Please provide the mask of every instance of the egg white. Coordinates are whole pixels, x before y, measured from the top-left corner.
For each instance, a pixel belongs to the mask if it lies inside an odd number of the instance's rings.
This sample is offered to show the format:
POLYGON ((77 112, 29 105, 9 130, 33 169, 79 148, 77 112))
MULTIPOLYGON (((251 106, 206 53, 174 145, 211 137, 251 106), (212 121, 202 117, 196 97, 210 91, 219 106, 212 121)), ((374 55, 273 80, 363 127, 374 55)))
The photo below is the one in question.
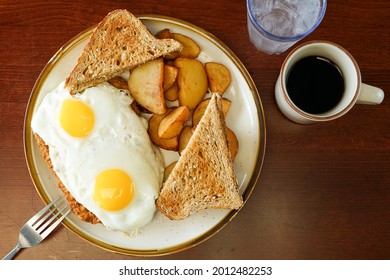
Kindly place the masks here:
POLYGON ((64 82, 55 89, 46 95, 33 117, 31 124, 32 130, 40 136, 49 147, 50 156, 54 170, 62 182, 78 202, 82 204, 90 211, 94 213, 107 228, 127 232, 131 232, 145 225, 151 221, 156 210, 155 200, 158 196, 162 181, 163 163, 161 153, 151 142, 146 131, 147 123, 145 119, 136 115, 130 106, 132 99, 126 92, 118 89, 106 83, 85 90, 82 94, 70 95, 68 89, 64 88, 64 82), (122 169, 132 178, 134 185, 134 197, 131 203, 123 209, 118 211, 107 211, 99 207, 92 197, 96 176, 102 171, 113 168, 122 169), (81 100, 93 110, 95 121, 93 129, 87 137, 79 138, 72 137, 63 130, 59 122, 59 114, 63 100, 70 98, 81 100))

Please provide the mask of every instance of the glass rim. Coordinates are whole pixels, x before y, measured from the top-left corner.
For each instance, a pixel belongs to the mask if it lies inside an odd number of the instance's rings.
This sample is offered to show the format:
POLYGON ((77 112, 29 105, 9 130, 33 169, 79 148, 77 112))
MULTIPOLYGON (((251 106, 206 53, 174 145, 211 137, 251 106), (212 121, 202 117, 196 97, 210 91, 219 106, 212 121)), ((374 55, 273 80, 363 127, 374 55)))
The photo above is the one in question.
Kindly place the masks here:
POLYGON ((263 28, 255 19, 253 14, 253 10, 251 7, 251 3, 249 3, 253 0, 246 0, 247 6, 247 12, 250 20, 253 24, 257 30, 270 39, 282 42, 291 42, 299 40, 303 38, 315 30, 319 25, 324 17, 327 5, 327 0, 322 0, 322 4, 323 4, 318 18, 314 25, 305 32, 294 36, 285 37, 276 35, 271 33, 263 28))

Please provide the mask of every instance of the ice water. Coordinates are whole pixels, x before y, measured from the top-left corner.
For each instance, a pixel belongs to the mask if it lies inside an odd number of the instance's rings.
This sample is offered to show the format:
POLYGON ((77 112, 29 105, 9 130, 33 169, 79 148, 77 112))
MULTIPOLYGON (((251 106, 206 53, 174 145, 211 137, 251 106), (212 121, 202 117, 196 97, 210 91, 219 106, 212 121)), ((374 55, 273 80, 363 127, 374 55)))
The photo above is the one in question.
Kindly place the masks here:
POLYGON ((326 6, 326 1, 320 0, 247 0, 248 14, 248 28, 251 41, 255 45, 257 49, 262 50, 268 53, 278 53, 282 52, 307 35, 315 29, 322 19, 326 6))

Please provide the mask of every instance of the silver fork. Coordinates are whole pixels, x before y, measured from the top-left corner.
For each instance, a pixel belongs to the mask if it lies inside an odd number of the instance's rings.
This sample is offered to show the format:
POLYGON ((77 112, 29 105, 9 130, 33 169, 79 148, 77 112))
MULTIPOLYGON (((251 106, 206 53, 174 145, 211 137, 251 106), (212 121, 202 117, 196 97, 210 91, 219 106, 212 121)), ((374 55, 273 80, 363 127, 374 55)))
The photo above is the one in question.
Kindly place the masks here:
POLYGON ((60 223, 69 213, 72 210, 68 209, 66 212, 62 212, 68 208, 68 204, 64 198, 59 196, 55 199, 49 204, 32 217, 20 230, 18 243, 12 251, 3 258, 3 260, 11 260, 18 251, 23 248, 27 248, 35 246, 48 236, 60 223), (55 207, 51 208, 55 203, 57 203, 55 207))

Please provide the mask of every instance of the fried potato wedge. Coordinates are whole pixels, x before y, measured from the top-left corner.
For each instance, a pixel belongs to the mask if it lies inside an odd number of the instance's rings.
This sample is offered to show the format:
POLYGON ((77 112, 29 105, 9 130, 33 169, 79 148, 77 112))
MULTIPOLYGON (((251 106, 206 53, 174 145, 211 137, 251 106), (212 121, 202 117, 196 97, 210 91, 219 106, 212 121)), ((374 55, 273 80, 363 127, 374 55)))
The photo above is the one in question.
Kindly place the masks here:
POLYGON ((165 99, 169 101, 176 101, 178 98, 178 86, 176 82, 174 82, 174 84, 168 89, 164 92, 165 99))
MULTIPOLYGON (((192 124, 194 127, 198 124, 206 109, 209 102, 210 102, 210 98, 207 98, 200 102, 193 112, 192 119, 192 124)), ((226 117, 231 105, 231 101, 229 99, 223 98, 222 99, 222 110, 225 117, 226 117)))
POLYGON ((152 142, 154 144, 158 147, 164 149, 177 151, 178 147, 178 137, 176 136, 170 139, 163 139, 158 136, 158 129, 161 122, 164 118, 171 110, 172 109, 167 109, 166 113, 162 115, 153 114, 149 120, 148 126, 148 130, 147 131, 152 142))
POLYGON ((180 106, 171 110, 162 120, 158 128, 158 136, 163 139, 169 139, 178 136, 182 130, 184 126, 184 123, 189 119, 190 115, 190 111, 188 107, 186 106, 180 106))
POLYGON ((115 87, 119 89, 128 90, 129 90, 127 81, 121 77, 119 76, 117 76, 112 78, 107 82, 109 83, 115 87))
POLYGON ((231 82, 231 75, 229 69, 224 65, 220 63, 212 62, 208 62, 206 63, 205 64, 205 69, 207 74, 209 86, 211 91, 213 92, 217 92, 222 95, 226 90, 229 86, 231 82))
POLYGON ((204 67, 202 63, 196 59, 180 57, 176 59, 174 64, 178 69, 177 83, 179 88, 178 94, 179 104, 187 106, 190 110, 195 108, 201 101, 206 93, 208 88, 208 84, 206 72, 204 67))
POLYGON ((227 127, 227 138, 228 144, 232 159, 234 161, 236 156, 238 152, 239 147, 239 143, 237 138, 235 134, 231 129, 227 127))
POLYGON ((160 59, 153 60, 143 64, 131 70, 130 76, 128 80, 128 84, 129 90, 131 94, 140 106, 155 114, 164 114, 167 109, 165 100, 164 95, 163 85, 164 75, 164 67, 163 58, 158 58, 160 59))
POLYGON ((163 176, 163 182, 165 182, 169 176, 175 166, 177 162, 178 161, 175 161, 171 163, 165 168, 163 176))
POLYGON ((141 116, 142 111, 141 110, 139 104, 137 104, 137 103, 134 99, 133 101, 130 105, 130 106, 135 113, 139 116, 141 116))
POLYGON ((163 29, 156 33, 155 36, 158 39, 170 39, 172 38, 172 34, 168 28, 164 28, 166 29, 163 29))
POLYGON ((182 152, 184 150, 188 143, 193 133, 192 129, 193 128, 189 126, 185 126, 182 130, 179 137, 179 142, 178 151, 180 156, 182 152))
POLYGON ((198 56, 200 52, 200 48, 198 44, 191 38, 179 33, 172 33, 172 38, 179 42, 183 47, 179 54, 180 57, 194 58, 198 57, 198 56))
POLYGON ((178 68, 174 66, 164 64, 164 74, 163 87, 164 91, 168 90, 173 84, 176 80, 178 73, 178 68))

